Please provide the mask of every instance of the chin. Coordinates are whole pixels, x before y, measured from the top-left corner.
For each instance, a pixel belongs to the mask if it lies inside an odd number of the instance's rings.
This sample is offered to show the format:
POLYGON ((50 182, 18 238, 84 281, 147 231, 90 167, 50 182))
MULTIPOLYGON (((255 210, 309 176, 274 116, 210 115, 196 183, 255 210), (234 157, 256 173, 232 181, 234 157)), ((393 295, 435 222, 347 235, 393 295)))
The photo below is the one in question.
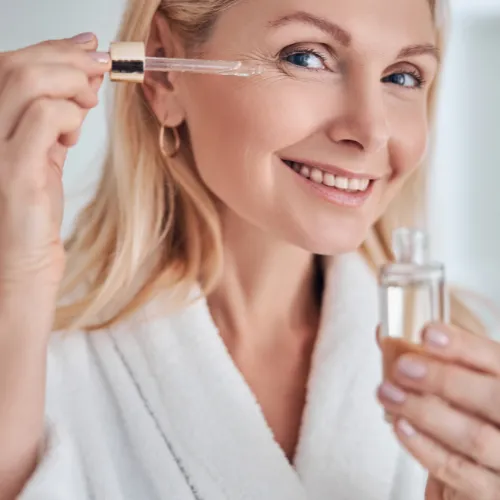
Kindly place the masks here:
POLYGON ((294 238, 296 245, 313 254, 329 256, 339 255, 356 251, 366 239, 368 232, 368 228, 357 225, 353 226, 352 224, 348 225, 336 224, 333 221, 328 230, 324 229, 315 231, 310 230, 303 232, 299 238, 294 238))

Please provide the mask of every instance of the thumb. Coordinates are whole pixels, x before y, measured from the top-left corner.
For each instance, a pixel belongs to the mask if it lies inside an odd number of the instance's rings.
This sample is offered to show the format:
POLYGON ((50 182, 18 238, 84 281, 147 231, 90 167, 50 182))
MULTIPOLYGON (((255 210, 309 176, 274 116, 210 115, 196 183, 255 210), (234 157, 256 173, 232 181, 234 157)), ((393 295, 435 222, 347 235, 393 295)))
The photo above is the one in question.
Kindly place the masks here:
POLYGON ((453 500, 451 498, 445 499, 444 494, 444 486, 441 482, 434 478, 435 477, 430 476, 427 483, 425 494, 425 500, 449 500, 453 500))

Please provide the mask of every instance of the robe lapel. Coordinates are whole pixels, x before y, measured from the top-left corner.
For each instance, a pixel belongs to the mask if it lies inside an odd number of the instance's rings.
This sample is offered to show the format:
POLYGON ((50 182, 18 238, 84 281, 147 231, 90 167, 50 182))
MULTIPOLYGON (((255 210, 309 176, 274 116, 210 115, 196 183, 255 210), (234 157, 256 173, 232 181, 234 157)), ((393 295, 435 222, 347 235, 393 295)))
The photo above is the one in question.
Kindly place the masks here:
POLYGON ((308 398, 297 459, 297 468, 310 497, 316 500, 375 500, 388 499, 398 452, 398 446, 391 429, 385 422, 375 396, 377 386, 381 380, 382 367, 375 337, 376 326, 378 322, 378 306, 376 277, 358 254, 349 254, 337 258, 328 265, 320 331, 314 355, 309 384, 308 398))
POLYGON ((298 476, 275 441, 256 400, 231 358, 219 336, 203 299, 176 315, 161 319, 161 299, 145 308, 145 320, 141 326, 127 326, 127 331, 113 332, 113 337, 157 423, 159 434, 167 438, 174 454, 184 474, 198 491, 198 498, 205 500, 304 500, 306 495, 298 476))

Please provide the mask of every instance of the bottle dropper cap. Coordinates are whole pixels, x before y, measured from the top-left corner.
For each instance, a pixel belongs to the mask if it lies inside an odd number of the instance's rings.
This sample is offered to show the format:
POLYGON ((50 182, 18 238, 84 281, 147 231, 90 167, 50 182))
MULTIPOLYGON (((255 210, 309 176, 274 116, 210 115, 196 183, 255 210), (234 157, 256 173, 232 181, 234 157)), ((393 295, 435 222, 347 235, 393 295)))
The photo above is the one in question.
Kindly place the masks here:
POLYGON ((420 230, 402 227, 395 230, 392 236, 392 245, 395 258, 397 263, 404 263, 422 265, 428 263, 429 259, 428 250, 428 239, 426 233, 420 230))
POLYGON ((146 64, 145 45, 143 42, 116 42, 110 44, 110 54, 112 65, 110 75, 111 81, 120 82, 142 83, 144 79, 145 68, 146 64))

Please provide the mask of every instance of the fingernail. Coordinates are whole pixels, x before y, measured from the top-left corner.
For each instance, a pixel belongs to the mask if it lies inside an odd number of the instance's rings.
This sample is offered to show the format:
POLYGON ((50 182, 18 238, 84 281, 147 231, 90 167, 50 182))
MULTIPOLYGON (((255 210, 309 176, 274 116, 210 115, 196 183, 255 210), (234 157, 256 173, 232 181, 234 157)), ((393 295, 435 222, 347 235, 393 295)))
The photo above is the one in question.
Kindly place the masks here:
POLYGON ((72 42, 81 44, 91 42, 94 38, 94 34, 90 32, 86 32, 75 36, 71 38, 72 42))
POLYGON ((401 390, 388 382, 384 382, 380 387, 379 392, 381 398, 385 399, 391 402, 399 404, 404 402, 406 399, 406 394, 401 390))
POLYGON ((416 430, 414 428, 408 421, 404 419, 401 419, 397 421, 396 426, 399 431, 405 436, 409 438, 415 435, 416 434, 416 430))
POLYGON ((450 340, 447 334, 442 331, 430 328, 424 332, 424 343, 431 347, 441 349, 447 347, 449 344, 450 340))
POLYGON ((92 52, 88 54, 90 55, 90 57, 96 61, 96 62, 104 64, 108 64, 110 61, 110 57, 109 53, 105 52, 92 52))
POLYGON ((406 377, 414 379, 419 379, 424 377, 427 373, 427 366, 424 364, 410 359, 404 358, 400 358, 397 363, 397 368, 399 372, 406 377))

